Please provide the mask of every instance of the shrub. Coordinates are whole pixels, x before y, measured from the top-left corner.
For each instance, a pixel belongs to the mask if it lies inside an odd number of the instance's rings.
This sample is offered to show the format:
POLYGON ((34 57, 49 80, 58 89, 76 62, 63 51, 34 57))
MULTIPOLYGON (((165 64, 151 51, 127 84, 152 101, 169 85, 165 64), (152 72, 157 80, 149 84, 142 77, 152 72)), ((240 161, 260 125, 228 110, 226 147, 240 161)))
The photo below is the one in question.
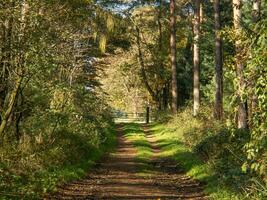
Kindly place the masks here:
POLYGON ((239 130, 227 125, 223 122, 214 121, 212 114, 211 116, 212 111, 209 106, 203 106, 198 116, 193 118, 191 107, 186 107, 180 110, 177 115, 171 118, 166 118, 164 114, 164 119, 168 121, 166 125, 169 131, 176 133, 176 137, 183 141, 185 145, 189 147, 190 149, 201 157, 204 162, 206 162, 213 171, 215 177, 219 180, 219 184, 231 190, 237 191, 247 195, 251 198, 257 198, 266 195, 266 183, 265 181, 266 177, 260 176, 252 170, 248 171, 245 171, 243 166, 247 161, 247 154, 245 146, 250 142, 251 134, 249 131, 245 131, 239 130))

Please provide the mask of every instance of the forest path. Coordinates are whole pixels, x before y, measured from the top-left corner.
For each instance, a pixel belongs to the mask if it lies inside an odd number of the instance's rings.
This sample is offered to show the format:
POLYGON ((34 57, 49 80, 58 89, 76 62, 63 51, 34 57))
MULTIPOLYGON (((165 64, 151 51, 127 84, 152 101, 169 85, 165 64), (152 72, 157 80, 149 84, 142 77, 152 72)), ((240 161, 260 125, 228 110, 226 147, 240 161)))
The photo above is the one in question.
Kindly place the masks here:
POLYGON ((137 125, 142 131, 148 143, 144 143, 140 142, 134 143, 128 139, 126 132, 130 130, 134 134, 134 130, 130 127, 127 128, 127 124, 123 125, 119 124, 117 129, 118 131, 118 143, 117 150, 106 157, 92 170, 88 174, 84 179, 72 182, 59 188, 57 193, 49 199, 105 199, 109 200, 114 199, 134 199, 138 200, 145 199, 158 200, 187 199, 194 200, 205 199, 202 186, 197 182, 185 176, 182 171, 172 160, 165 158, 160 158, 160 149, 158 148, 155 140, 150 132, 148 127, 144 125, 137 125), (152 151, 152 156, 148 160, 141 159, 137 159, 139 146, 136 145, 144 145, 152 151))

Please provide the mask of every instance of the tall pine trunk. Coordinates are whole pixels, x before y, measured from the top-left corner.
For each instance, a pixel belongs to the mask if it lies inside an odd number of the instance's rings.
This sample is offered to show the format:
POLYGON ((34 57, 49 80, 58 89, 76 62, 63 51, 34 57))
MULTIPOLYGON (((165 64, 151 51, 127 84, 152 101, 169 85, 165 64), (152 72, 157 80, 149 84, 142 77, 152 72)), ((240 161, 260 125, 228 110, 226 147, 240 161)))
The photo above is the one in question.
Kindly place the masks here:
MULTIPOLYGON (((158 51, 161 55, 163 48, 163 36, 162 21, 161 23, 162 17, 162 12, 163 14, 162 5, 162 0, 159 0, 158 3, 159 3, 158 16, 157 20, 158 24, 158 30, 159 34, 158 39, 158 51)), ((168 101, 167 96, 165 92, 166 88, 166 84, 164 84, 164 85, 160 90, 159 100, 159 104, 163 110, 166 110, 167 108, 167 104, 164 102, 168 101)), ((159 60, 160 70, 163 71, 164 71, 164 65, 162 57, 160 57, 159 60)))
POLYGON ((171 59, 172 77, 172 109, 173 113, 176 113, 177 111, 178 105, 178 95, 177 80, 177 76, 176 57, 176 24, 175 5, 175 0, 171 0, 170 3, 170 43, 171 59))
POLYGON ((198 113, 200 105, 200 52, 199 48, 200 30, 200 0, 195 0, 194 22, 193 32, 194 32, 193 51, 193 113, 195 117, 198 113))
MULTIPOLYGON (((235 43, 236 57, 236 73, 238 81, 238 89, 237 93, 238 97, 237 96, 238 104, 238 128, 241 129, 247 129, 248 127, 248 119, 247 121, 248 116, 247 109, 246 101, 242 97, 244 91, 246 87, 245 79, 244 74, 244 64, 242 60, 241 53, 242 55, 242 41, 239 39, 237 39, 235 43)), ((233 0, 233 15, 235 32, 238 38, 241 33, 242 32, 241 21, 241 0, 233 0)))
POLYGON ((220 6, 220 0, 214 0, 214 18, 215 38, 215 89, 216 87, 215 96, 215 100, 214 115, 215 119, 220 120, 222 119, 223 113, 223 71, 222 52, 222 40, 220 34, 221 27, 220 6))

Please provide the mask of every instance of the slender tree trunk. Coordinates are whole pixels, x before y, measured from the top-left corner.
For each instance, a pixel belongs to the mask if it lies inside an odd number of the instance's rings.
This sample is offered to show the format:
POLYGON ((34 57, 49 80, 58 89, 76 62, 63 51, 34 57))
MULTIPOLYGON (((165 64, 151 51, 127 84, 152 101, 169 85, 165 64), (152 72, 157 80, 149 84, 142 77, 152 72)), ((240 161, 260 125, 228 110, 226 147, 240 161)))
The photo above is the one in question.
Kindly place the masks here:
POLYGON ((13 108, 14 108, 15 103, 17 96, 18 95, 20 86, 22 82, 23 77, 21 75, 16 82, 15 87, 13 91, 10 95, 10 98, 9 103, 7 108, 4 113, 3 111, 2 118, 2 120, 0 126, 0 138, 2 138, 3 134, 4 131, 7 125, 9 117, 11 116, 13 108))
POLYGON ((252 19, 255 24, 259 19, 260 17, 261 1, 262 0, 253 0, 253 4, 252 7, 253 5, 252 12, 252 19))
MULTIPOLYGON (((0 74, 0 110, 2 110, 4 105, 4 101, 6 94, 7 91, 6 86, 6 70, 5 63, 6 57, 5 59, 6 50, 5 45, 6 47, 6 27, 3 22, 1 27, 2 35, 1 40, 2 38, 1 45, 2 45, 1 50, 1 56, 0 65, 1 69, 0 74)), ((1 121, 1 116, 0 118, 0 123, 1 121)))
MULTIPOLYGON (((20 87, 22 83, 24 72, 24 67, 25 63, 24 58, 25 53, 23 48, 24 44, 25 31, 26 27, 26 16, 29 10, 29 5, 27 1, 28 0, 23 0, 21 6, 20 28, 20 34, 18 38, 19 48, 20 46, 20 51, 18 55, 17 54, 18 59, 17 60, 16 65, 14 65, 14 72, 12 73, 15 77, 14 89, 11 89, 10 94, 5 95, 5 102, 8 102, 6 107, 7 108, 2 111, 1 115, 0 134, 0 138, 3 138, 4 132, 6 128, 8 125, 8 121, 10 118, 14 109, 20 87)), ((10 74, 9 74, 10 77, 12 75, 10 74)))
POLYGON ((200 3, 200 23, 203 23, 204 19, 204 14, 203 5, 203 1, 201 0, 200 3))
MULTIPOLYGON (((252 9, 252 19, 253 23, 257 23, 260 18, 261 1, 262 0, 253 0, 252 9)), ((257 104, 257 97, 255 93, 256 92, 253 92, 251 100, 251 108, 250 112, 251 116, 252 114, 256 108, 257 104)), ((252 87, 255 87, 255 80, 252 80, 252 87)))
POLYGON ((158 40, 159 46, 158 44, 159 48, 159 52, 162 51, 163 38, 162 29, 162 25, 161 21, 162 17, 162 0, 159 0, 159 4, 158 17, 157 22, 158 20, 158 26, 159 36, 158 40))
POLYGON ((172 78, 172 109, 173 113, 177 113, 178 105, 178 96, 177 79, 177 75, 176 49, 176 24, 175 5, 175 0, 171 0, 170 3, 170 42, 171 60, 172 78))
MULTIPOLYGON (((248 127, 248 122, 247 118, 248 118, 246 102, 242 97, 243 91, 245 90, 246 86, 244 74, 244 64, 240 55, 242 52, 242 41, 238 39, 235 43, 236 55, 236 72, 238 80, 238 89, 237 93, 238 97, 238 128, 241 129, 247 129, 248 127)), ((233 0, 233 10, 234 26, 237 37, 241 34, 242 29, 241 24, 241 0, 233 0)))
POLYGON ((167 82, 163 88, 162 101, 163 109, 166 110, 167 110, 168 106, 168 99, 169 87, 167 82))
POLYGON ((15 126, 16 138, 19 143, 20 137, 21 139, 22 134, 20 130, 20 124, 23 117, 23 112, 24 111, 20 110, 22 106, 24 103, 23 88, 20 88, 19 93, 17 98, 17 102, 15 107, 20 108, 19 110, 16 110, 16 113, 14 119, 15 117, 15 126))
POLYGON ((161 111, 162 109, 162 90, 160 87, 159 91, 158 89, 156 93, 158 106, 158 111, 161 111))
POLYGON ((221 27, 220 16, 220 0, 214 0, 214 10, 215 36, 215 83, 216 87, 215 96, 215 102, 214 115, 215 119, 220 120, 222 119, 223 111, 223 74, 222 49, 222 40, 220 34, 221 27))
POLYGON ((195 117, 198 113, 200 105, 200 52, 199 48, 200 30, 200 0, 195 0, 194 22, 193 32, 194 32, 193 51, 193 95, 193 113, 195 117))
MULTIPOLYGON (((13 16, 12 16, 4 21, 5 25, 2 26, 3 30, 2 50, 1 52, 2 56, 0 62, 1 71, 0 74, 0 109, 2 109, 4 108, 4 104, 5 98, 8 92, 8 87, 7 85, 10 68, 11 62, 11 48, 12 38, 13 20, 13 16)), ((1 118, 0 120, 1 122, 1 118)))
MULTIPOLYGON (((158 40, 158 52, 161 53, 162 53, 163 49, 163 39, 162 22, 161 23, 162 15, 162 0, 158 0, 159 5, 158 14, 157 23, 158 21, 158 29, 159 33, 158 40)), ((162 110, 166 110, 167 108, 164 103, 165 99, 163 98, 167 97, 164 95, 165 86, 162 87, 164 88, 160 88, 159 95, 159 110, 164 109, 162 110)), ((164 70, 164 66, 163 61, 161 55, 159 58, 159 64, 161 72, 165 71, 164 70)), ((163 79, 162 75, 161 78, 163 79)))

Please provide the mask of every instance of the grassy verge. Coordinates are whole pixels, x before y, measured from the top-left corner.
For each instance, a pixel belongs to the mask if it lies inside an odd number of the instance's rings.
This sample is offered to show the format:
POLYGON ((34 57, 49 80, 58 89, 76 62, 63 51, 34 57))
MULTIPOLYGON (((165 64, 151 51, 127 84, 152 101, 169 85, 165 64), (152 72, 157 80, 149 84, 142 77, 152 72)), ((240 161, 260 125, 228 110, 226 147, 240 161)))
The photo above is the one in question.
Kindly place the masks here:
MULTIPOLYGON (((95 146, 91 144, 87 137, 78 137, 78 135, 71 135, 71 133, 64 133, 55 145, 41 151, 39 150, 35 153, 32 162, 32 168, 30 168, 28 163, 24 166, 20 165, 20 170, 14 166, 3 163, 0 163, 0 200, 13 199, 11 200, 22 199, 42 199, 43 194, 52 192, 56 190, 57 186, 70 181, 79 179, 85 176, 87 172, 102 156, 105 152, 113 150, 116 145, 116 131, 114 126, 111 126, 105 130, 105 138, 102 142, 95 146), (38 164, 40 169, 41 170, 36 170, 38 164)), ((12 155, 22 156, 18 154, 18 150, 14 150, 12 155)))
POLYGON ((162 151, 160 156, 165 157, 169 157, 177 161, 177 162, 185 171, 187 175, 202 182, 206 183, 205 193, 209 195, 211 199, 220 200, 237 200, 246 199, 245 196, 240 195, 232 189, 232 191, 228 188, 221 184, 220 179, 217 177, 215 172, 211 166, 209 162, 203 162, 196 153, 192 152, 190 148, 183 142, 183 134, 184 134, 183 130, 175 129, 171 126, 165 124, 155 123, 151 125, 151 132, 155 138, 158 144, 162 151))
POLYGON ((151 166, 149 163, 150 160, 153 155, 151 145, 147 140, 145 136, 145 134, 140 124, 136 123, 128 123, 124 125, 124 129, 123 131, 127 139, 132 142, 137 151, 136 160, 137 162, 141 163, 139 168, 138 171, 138 175, 143 176, 150 176, 152 172, 151 170, 151 166))
MULTIPOLYGON (((114 149, 116 145, 116 132, 115 127, 111 127, 108 131, 107 137, 105 141, 97 148, 92 148, 87 150, 91 152, 89 152, 86 157, 85 157, 78 163, 73 165, 65 166, 64 166, 60 168, 51 168, 48 170, 44 171, 44 179, 49 183, 47 184, 48 190, 46 191, 55 191, 57 185, 63 184, 70 181, 79 179, 84 177, 90 168, 92 168, 99 159, 107 152, 114 150, 114 149), (52 178, 56 179, 52 182, 51 183, 51 178, 52 178)), ((41 186, 44 188, 45 184, 41 186)))

